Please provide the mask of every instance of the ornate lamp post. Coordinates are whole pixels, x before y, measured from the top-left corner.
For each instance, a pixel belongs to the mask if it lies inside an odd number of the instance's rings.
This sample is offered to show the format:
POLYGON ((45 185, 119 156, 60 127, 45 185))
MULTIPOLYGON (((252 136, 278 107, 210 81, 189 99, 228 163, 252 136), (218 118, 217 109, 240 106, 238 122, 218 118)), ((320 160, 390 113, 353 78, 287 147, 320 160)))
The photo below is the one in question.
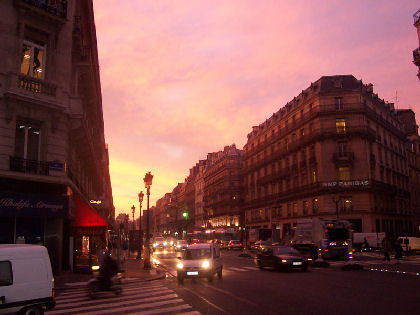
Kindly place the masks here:
POLYGON ((141 211, 142 207, 142 203, 144 195, 142 191, 138 194, 140 210, 139 223, 139 248, 137 258, 141 260, 141 256, 143 243, 142 222, 142 215, 141 211))
POLYGON ((145 187, 147 190, 147 214, 146 221, 147 219, 146 232, 146 255, 144 261, 144 269, 151 269, 150 258, 150 236, 149 215, 149 207, 150 191, 150 187, 152 184, 153 176, 150 171, 145 175, 144 179, 145 187))
MULTIPOLYGON (((135 207, 133 204, 131 208, 132 212, 132 217, 133 223, 132 228, 133 226, 132 230, 132 234, 131 238, 128 239, 133 240, 134 236, 135 226, 134 215, 135 211, 135 207)), ((129 251, 129 252, 133 249, 133 245, 130 241, 130 247, 131 247, 129 251)))

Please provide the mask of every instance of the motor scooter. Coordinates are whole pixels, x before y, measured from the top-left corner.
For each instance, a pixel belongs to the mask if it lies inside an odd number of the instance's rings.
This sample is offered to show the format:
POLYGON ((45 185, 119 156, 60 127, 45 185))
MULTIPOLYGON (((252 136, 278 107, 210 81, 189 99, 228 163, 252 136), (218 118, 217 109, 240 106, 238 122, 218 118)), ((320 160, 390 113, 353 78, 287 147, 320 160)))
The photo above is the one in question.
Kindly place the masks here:
POLYGON ((94 278, 89 280, 87 285, 88 289, 88 293, 89 297, 93 299, 103 292, 112 292, 116 295, 120 295, 122 292, 122 280, 123 276, 121 272, 119 272, 110 279, 110 285, 107 289, 101 279, 99 273, 99 266, 93 266, 92 269, 94 278))

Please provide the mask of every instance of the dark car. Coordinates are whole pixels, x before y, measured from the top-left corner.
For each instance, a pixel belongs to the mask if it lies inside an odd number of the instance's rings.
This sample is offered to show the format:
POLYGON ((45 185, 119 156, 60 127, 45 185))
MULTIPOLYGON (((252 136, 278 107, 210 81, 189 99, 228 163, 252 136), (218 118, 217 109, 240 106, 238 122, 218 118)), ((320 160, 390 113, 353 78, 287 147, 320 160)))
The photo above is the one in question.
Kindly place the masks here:
POLYGON ((272 245, 273 244, 269 241, 265 241, 259 240, 255 242, 251 247, 251 249, 258 250, 262 249, 264 247, 268 247, 272 245))
POLYGON ((243 248, 242 243, 238 240, 233 240, 229 241, 229 242, 227 246, 227 249, 232 250, 241 250, 243 248))
POLYGON ((254 260, 256 264, 260 269, 264 269, 266 267, 270 267, 279 270, 286 270, 299 269, 302 271, 307 271, 308 262, 307 258, 294 248, 287 246, 273 246, 271 247, 264 247, 260 250, 257 253, 254 260))

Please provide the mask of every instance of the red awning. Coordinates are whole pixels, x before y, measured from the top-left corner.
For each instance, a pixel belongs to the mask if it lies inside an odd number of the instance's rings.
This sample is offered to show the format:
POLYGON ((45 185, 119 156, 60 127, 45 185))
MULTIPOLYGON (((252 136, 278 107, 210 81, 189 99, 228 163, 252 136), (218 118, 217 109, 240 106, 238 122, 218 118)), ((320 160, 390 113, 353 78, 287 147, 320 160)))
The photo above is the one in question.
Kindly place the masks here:
POLYGON ((107 227, 108 225, 107 221, 97 213, 94 209, 84 202, 81 198, 74 194, 74 198, 76 206, 76 211, 75 220, 72 227, 107 227))

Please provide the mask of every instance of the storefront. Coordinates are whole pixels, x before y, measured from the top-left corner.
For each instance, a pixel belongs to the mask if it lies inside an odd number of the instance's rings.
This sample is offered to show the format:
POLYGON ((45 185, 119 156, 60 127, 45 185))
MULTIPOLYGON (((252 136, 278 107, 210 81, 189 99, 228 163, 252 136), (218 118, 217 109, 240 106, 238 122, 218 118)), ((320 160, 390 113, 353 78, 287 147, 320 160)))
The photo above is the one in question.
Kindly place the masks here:
POLYGON ((52 266, 54 273, 60 272, 67 254, 66 247, 63 241, 68 227, 69 205, 69 198, 66 196, 24 193, 10 192, 0 192, 0 243, 17 244, 34 244, 46 246, 50 256, 52 266))
POLYGON ((92 265, 98 264, 99 253, 107 248, 108 240, 108 222, 102 217, 90 206, 75 194, 74 199, 76 210, 75 215, 75 219, 72 225, 71 235, 74 240, 73 263, 73 270, 79 272, 89 272, 92 265))

